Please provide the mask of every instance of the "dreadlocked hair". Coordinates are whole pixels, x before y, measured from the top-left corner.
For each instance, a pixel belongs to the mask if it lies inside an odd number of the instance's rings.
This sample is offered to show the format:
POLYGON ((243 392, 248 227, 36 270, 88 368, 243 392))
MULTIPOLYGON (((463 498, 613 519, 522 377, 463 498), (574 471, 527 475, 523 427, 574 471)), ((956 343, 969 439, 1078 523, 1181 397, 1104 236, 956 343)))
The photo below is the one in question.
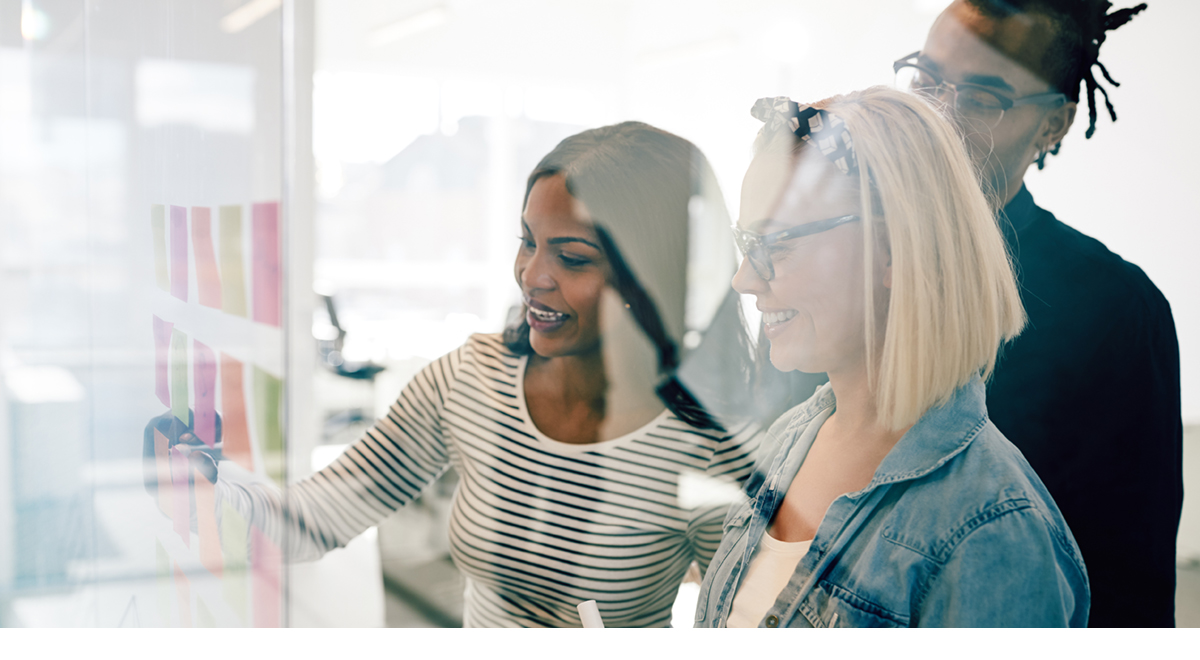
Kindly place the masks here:
MULTIPOLYGON (((1124 25, 1148 7, 1146 3, 1110 12, 1113 3, 1106 0, 966 0, 987 17, 1004 18, 1019 13, 1039 14, 1051 19, 1056 29, 1055 41, 1046 51, 1042 69, 1052 85, 1074 102, 1079 102, 1081 83, 1086 90, 1090 123, 1084 137, 1090 139, 1095 132, 1097 116, 1096 95, 1097 90, 1103 95, 1106 108, 1112 120, 1116 122, 1117 116, 1107 91, 1096 78, 1093 69, 1098 68, 1105 81, 1116 87, 1121 86, 1098 59, 1100 50, 1109 32, 1124 25)), ((1046 155, 1059 153, 1061 141, 1037 158, 1038 170, 1043 169, 1046 155)))

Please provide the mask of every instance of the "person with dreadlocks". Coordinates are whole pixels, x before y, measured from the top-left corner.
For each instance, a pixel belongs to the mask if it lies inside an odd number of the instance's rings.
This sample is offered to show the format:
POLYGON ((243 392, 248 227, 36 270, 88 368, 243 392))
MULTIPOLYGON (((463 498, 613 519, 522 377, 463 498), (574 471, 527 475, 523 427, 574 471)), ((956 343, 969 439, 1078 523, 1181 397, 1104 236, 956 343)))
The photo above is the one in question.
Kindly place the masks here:
POLYGON ((1118 116, 1099 78, 1118 86, 1098 57, 1107 35, 1147 8, 1145 4, 1113 11, 1107 0, 955 0, 935 21, 921 50, 893 63, 899 83, 923 94, 949 112, 960 130, 995 207, 1018 275, 1021 297, 1029 318, 1027 330, 1004 348, 987 389, 987 406, 991 420, 1023 453, 1050 491, 1074 534, 1086 563, 1091 593, 1090 627, 1174 626, 1175 542, 1182 504, 1182 435, 1178 342, 1169 303, 1142 270, 1037 206, 1022 180, 1031 164, 1043 169, 1048 155, 1057 154, 1076 116, 1081 87, 1087 92, 1089 139, 1096 129, 1098 90, 1113 121, 1118 116))

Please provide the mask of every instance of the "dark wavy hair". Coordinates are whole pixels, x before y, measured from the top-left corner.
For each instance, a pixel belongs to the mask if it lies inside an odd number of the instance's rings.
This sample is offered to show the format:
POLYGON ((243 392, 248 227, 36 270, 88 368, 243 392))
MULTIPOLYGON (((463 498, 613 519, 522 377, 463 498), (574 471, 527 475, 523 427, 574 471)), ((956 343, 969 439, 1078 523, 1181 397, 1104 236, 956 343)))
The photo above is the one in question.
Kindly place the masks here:
MULTIPOLYGON (((588 130, 564 139, 540 161, 528 178, 523 207, 537 181, 550 176, 563 175, 570 195, 584 204, 592 216, 601 247, 612 269, 610 286, 622 297, 638 325, 656 347, 661 380, 655 392, 675 415, 696 428, 724 430, 721 419, 742 418, 754 373, 751 349, 736 294, 729 288, 709 326, 701 330, 701 342, 685 358, 676 340, 684 335, 687 298, 690 218, 689 207, 696 196, 707 197, 712 205, 725 209, 712 170, 702 153, 687 140, 644 123, 632 121, 588 130)), ((507 348, 518 355, 532 354, 524 304, 502 335, 507 348)))

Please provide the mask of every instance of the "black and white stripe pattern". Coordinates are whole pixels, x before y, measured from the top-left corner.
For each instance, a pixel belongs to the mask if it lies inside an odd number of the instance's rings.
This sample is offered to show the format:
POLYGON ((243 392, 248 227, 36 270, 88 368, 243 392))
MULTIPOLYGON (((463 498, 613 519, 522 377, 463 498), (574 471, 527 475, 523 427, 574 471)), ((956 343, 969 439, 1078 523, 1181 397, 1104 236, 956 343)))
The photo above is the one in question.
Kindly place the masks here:
POLYGON ((530 421, 523 396, 524 358, 509 353, 497 335, 476 335, 460 348, 429 365, 411 381, 385 416, 333 464, 287 490, 286 506, 270 487, 225 485, 220 492, 276 539, 281 539, 290 558, 308 559, 341 545, 413 499, 451 465, 459 472, 460 480, 450 520, 450 545, 454 560, 467 579, 464 625, 492 627, 580 627, 576 604, 595 599, 608 626, 667 626, 676 592, 691 561, 705 567, 719 544, 725 507, 717 505, 683 509, 677 499, 681 472, 740 482, 750 473, 753 429, 748 427, 732 435, 694 429, 666 411, 647 426, 620 438, 592 445, 569 445, 543 436, 530 421))

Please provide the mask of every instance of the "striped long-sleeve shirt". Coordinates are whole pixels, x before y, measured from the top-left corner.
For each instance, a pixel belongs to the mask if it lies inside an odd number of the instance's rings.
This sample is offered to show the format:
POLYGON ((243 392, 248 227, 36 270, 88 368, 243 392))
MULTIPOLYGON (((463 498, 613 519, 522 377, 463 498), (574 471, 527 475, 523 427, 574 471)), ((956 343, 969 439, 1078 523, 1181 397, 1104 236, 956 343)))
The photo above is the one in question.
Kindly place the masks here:
POLYGON ((461 475, 450 518, 450 549, 466 583, 464 622, 465 626, 579 627, 578 602, 595 599, 607 626, 667 626, 677 589, 693 559, 703 571, 720 541, 725 505, 683 507, 679 500, 680 474, 691 473, 740 483, 751 469, 751 427, 732 434, 696 430, 666 411, 644 427, 619 438, 587 445, 561 443, 543 435, 529 418, 522 381, 527 359, 507 350, 498 335, 475 335, 463 346, 425 367, 406 387, 384 417, 330 466, 288 489, 285 501, 269 486, 226 484, 220 490, 239 510, 283 544, 292 559, 310 558, 342 545, 413 499, 451 465, 461 475))

